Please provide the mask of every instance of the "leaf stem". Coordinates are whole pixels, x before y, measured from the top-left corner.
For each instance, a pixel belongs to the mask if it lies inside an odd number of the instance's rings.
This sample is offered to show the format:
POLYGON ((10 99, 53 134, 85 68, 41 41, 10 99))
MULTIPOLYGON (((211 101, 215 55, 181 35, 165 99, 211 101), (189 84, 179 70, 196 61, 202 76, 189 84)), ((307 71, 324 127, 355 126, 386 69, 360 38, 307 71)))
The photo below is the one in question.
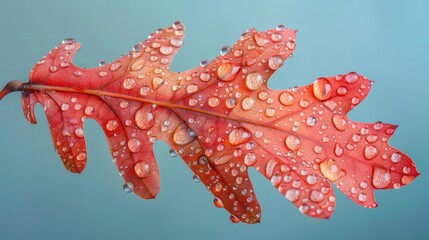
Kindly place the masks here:
POLYGON ((8 94, 12 92, 19 91, 23 90, 22 89, 23 83, 21 81, 17 80, 12 80, 14 81, 10 81, 3 89, 0 93, 0 100, 8 94))

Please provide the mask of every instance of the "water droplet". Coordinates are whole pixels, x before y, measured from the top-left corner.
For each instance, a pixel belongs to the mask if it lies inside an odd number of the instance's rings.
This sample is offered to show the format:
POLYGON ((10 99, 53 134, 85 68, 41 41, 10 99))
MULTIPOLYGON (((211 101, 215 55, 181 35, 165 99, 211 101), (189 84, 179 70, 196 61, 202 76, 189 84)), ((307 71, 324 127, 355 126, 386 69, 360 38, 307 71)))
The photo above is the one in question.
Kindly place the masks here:
POLYGON ((344 150, 339 143, 336 143, 335 145, 334 152, 337 157, 341 157, 343 154, 344 150))
POLYGON ((269 68, 273 70, 276 70, 281 67, 283 63, 283 59, 279 56, 273 56, 269 58, 268 63, 269 68))
POLYGON ((232 155, 227 155, 229 154, 222 156, 218 158, 213 161, 214 165, 222 165, 230 161, 233 157, 232 155))
POLYGON ((309 103, 309 101, 305 99, 301 99, 299 103, 299 105, 303 108, 304 108, 308 107, 309 103))
POLYGON ((246 166, 251 166, 255 164, 257 159, 255 154, 251 152, 250 152, 246 154, 244 158, 244 162, 246 166))
POLYGON ((140 151, 142 146, 141 147, 141 143, 140 140, 139 140, 135 138, 130 138, 132 139, 128 140, 128 144, 127 142, 128 147, 131 152, 135 153, 140 151))
POLYGON ((411 170, 410 167, 406 166, 404 166, 403 169, 403 173, 405 174, 409 174, 411 170))
POLYGON ((350 73, 346 75, 345 79, 347 80, 345 81, 351 84, 357 82, 359 78, 357 74, 354 72, 350 72, 350 73))
POLYGON ((362 181, 362 183, 361 181, 359 185, 361 189, 366 189, 368 185, 368 183, 366 181, 362 181))
POLYGON ((71 44, 76 42, 75 39, 71 38, 64 38, 66 39, 62 40, 62 44, 71 44))
POLYGON ((334 125, 337 130, 341 131, 345 131, 347 127, 347 121, 344 116, 338 114, 334 114, 332 120, 334 125))
POLYGON ((261 74, 257 72, 251 72, 253 73, 249 73, 246 77, 246 82, 245 82, 247 87, 251 90, 256 90, 260 87, 261 87, 264 82, 264 79, 263 79, 261 74))
POLYGON ((395 163, 397 163, 401 161, 401 159, 402 155, 400 153, 396 152, 394 152, 391 156, 391 161, 395 163))
POLYGON ((137 126, 141 129, 145 130, 150 128, 154 125, 155 119, 153 114, 151 111, 151 106, 147 105, 143 105, 143 107, 136 111, 135 116, 135 121, 137 126))
POLYGON ((267 108, 265 112, 266 116, 270 117, 274 117, 276 113, 275 109, 271 107, 270 107, 268 108, 267 108))
POLYGON ((81 161, 85 160, 87 158, 87 154, 84 152, 79 152, 76 156, 76 160, 81 161))
POLYGON ((173 53, 173 48, 170 46, 161 46, 160 48, 160 52, 164 55, 171 55, 169 54, 173 53))
POLYGON ((312 190, 310 193, 310 200, 313 202, 317 203, 322 202, 324 198, 324 194, 321 192, 317 190, 312 190))
POLYGON ((61 110, 63 111, 67 111, 69 108, 69 104, 65 103, 64 102, 61 106, 61 110))
POLYGON ((286 106, 292 105, 294 102, 294 97, 291 93, 287 92, 284 92, 279 95, 279 99, 280 103, 286 106))
POLYGON ((231 215, 230 216, 230 220, 232 223, 236 223, 235 224, 240 222, 239 218, 235 217, 237 216, 231 215))
POLYGON ((220 54, 223 56, 229 52, 230 51, 230 47, 228 46, 223 46, 220 51, 220 54))
POLYGON ((196 183, 200 183, 201 181, 202 180, 198 177, 199 176, 194 174, 192 178, 193 182, 196 183))
POLYGON ((251 134, 247 129, 243 128, 233 129, 229 134, 229 140, 230 144, 234 146, 242 144, 247 142, 251 140, 251 134))
POLYGON ((365 159, 370 160, 374 159, 378 154, 379 153, 377 148, 376 147, 372 145, 369 145, 365 147, 364 151, 364 155, 365 159))
POLYGON ((123 87, 126 89, 131 89, 135 86, 136 82, 134 78, 127 78, 125 79, 124 79, 123 83, 123 87))
POLYGON ((368 135, 366 138, 367 142, 369 143, 373 143, 377 141, 378 140, 378 136, 376 135, 368 135))
POLYGON ((225 103, 228 108, 230 108, 230 109, 235 107, 236 105, 236 100, 234 98, 230 98, 226 100, 225 103))
POLYGON ((219 105, 220 101, 217 97, 210 97, 208 100, 208 105, 211 107, 217 107, 219 105))
POLYGON ((384 125, 382 122, 379 121, 375 123, 373 127, 374 129, 378 131, 382 129, 383 129, 384 125))
POLYGON ((285 194, 286 199, 288 199, 291 203, 292 201, 292 203, 297 201, 298 200, 300 195, 300 191, 297 189, 292 188, 288 190, 287 190, 285 194))
POLYGON ((208 62, 207 60, 203 60, 200 62, 200 66, 203 67, 207 67, 209 63, 208 62))
POLYGON ((91 115, 94 113, 94 108, 91 106, 87 106, 84 111, 86 115, 90 116, 91 115))
POLYGON ((173 157, 173 158, 178 156, 178 153, 173 149, 169 149, 169 156, 172 157, 173 157))
POLYGON ((277 31, 282 31, 288 29, 283 25, 277 25, 276 28, 277 31))
POLYGON ((320 163, 320 170, 323 175, 331 181, 333 182, 339 179, 345 175, 345 171, 339 168, 336 161, 333 159, 327 159, 320 163))
POLYGON ((337 94, 341 96, 342 96, 346 95, 348 91, 346 87, 339 87, 337 90, 337 94))
POLYGON ((316 175, 312 174, 308 175, 307 174, 306 180, 308 184, 313 185, 317 183, 318 179, 316 175))
POLYGON ((133 192, 134 186, 131 182, 127 182, 123 184, 123 189, 126 193, 130 193, 133 192))
POLYGON ((137 59, 136 61, 131 64, 131 69, 132 71, 136 71, 140 70, 144 67, 145 63, 145 60, 143 59, 137 59))
POLYGON ((313 85, 313 93, 316 98, 323 101, 331 98, 332 96, 332 89, 331 84, 330 84, 328 79, 324 78, 320 78, 316 80, 313 85))
POLYGON ((292 135, 290 135, 286 138, 285 143, 287 147, 288 148, 293 151, 299 150, 301 147, 301 141, 299 137, 292 135))
POLYGON ((142 87, 141 87, 140 91, 140 95, 145 96, 147 96, 150 92, 151 90, 149 86, 145 85, 142 87))
POLYGON ((75 131, 75 135, 79 138, 83 138, 84 136, 84 132, 82 128, 76 128, 75 131))
POLYGON ((357 97, 353 97, 351 101, 352 104, 357 105, 360 101, 361 100, 357 97))
POLYGON ((255 100, 254 99, 250 97, 247 97, 243 99, 241 105, 243 109, 244 110, 248 111, 252 109, 253 109, 255 102, 255 100))
POLYGON ((323 149, 321 146, 317 145, 316 145, 313 150, 314 150, 314 152, 318 154, 322 153, 323 149))
POLYGON ((106 129, 109 131, 114 131, 118 126, 118 122, 115 120, 109 120, 106 124, 106 129))
POLYGON ((80 77, 82 74, 82 72, 78 70, 73 73, 76 77, 80 77))
POLYGON ((176 21, 173 25, 173 28, 176 30, 184 30, 185 28, 184 24, 180 21, 176 21))
POLYGON ((164 83, 164 79, 160 77, 154 77, 152 83, 154 91, 155 90, 162 86, 164 83))
POLYGON ((111 72, 112 71, 115 71, 119 69, 122 65, 122 63, 118 61, 116 61, 112 63, 110 67, 111 72))
POLYGON ((307 126, 312 127, 314 127, 316 125, 317 121, 317 119, 313 116, 309 116, 306 121, 307 126))
POLYGON ((364 193, 360 193, 358 196, 358 201, 361 202, 365 202, 367 199, 367 195, 364 193))
POLYGON ((222 208, 224 207, 223 203, 221 199, 217 197, 215 197, 213 201, 214 205, 218 208, 222 208))
POLYGON ((390 185, 391 177, 390 173, 384 169, 383 169, 376 167, 375 166, 372 182, 375 188, 379 188, 379 189, 388 187, 390 185))
POLYGON ((170 40, 170 44, 175 47, 181 47, 183 45, 183 41, 182 39, 174 38, 170 40))
POLYGON ((137 163, 136 163, 134 167, 134 170, 136 174, 139 178, 143 178, 147 177, 150 173, 150 165, 146 162, 142 161, 137 163))
POLYGON ((240 68, 241 67, 228 63, 224 63, 220 65, 217 70, 217 75, 221 81, 230 81, 234 80, 239 72, 240 68))
POLYGON ((106 61, 102 60, 99 61, 99 66, 102 67, 106 65, 108 63, 106 61))
POLYGON ((195 134, 196 133, 192 132, 184 123, 177 127, 174 133, 173 138, 174 142, 179 145, 185 145, 191 142, 195 139, 195 134))
POLYGON ((291 49, 291 50, 295 49, 296 45, 295 41, 291 40, 286 43, 287 48, 291 49))

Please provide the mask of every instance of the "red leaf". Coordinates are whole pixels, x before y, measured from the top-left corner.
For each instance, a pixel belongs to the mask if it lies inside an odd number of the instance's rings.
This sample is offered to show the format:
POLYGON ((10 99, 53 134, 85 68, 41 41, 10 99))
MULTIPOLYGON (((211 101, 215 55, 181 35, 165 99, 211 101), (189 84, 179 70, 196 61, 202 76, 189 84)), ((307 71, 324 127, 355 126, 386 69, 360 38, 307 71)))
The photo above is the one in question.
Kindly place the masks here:
POLYGON ((249 223, 259 222, 261 211, 248 175, 248 167, 254 167, 271 181, 274 186, 303 213, 317 218, 328 218, 334 211, 335 197, 329 181, 333 182, 352 200, 365 207, 377 207, 373 193, 375 189, 398 188, 413 181, 418 175, 415 165, 408 156, 387 144, 397 126, 379 122, 372 124, 360 123, 349 120, 346 114, 366 97, 373 82, 355 73, 317 79, 313 84, 278 91, 267 88, 268 79, 292 53, 295 47, 295 31, 281 27, 262 32, 252 29, 245 33, 232 48, 222 48, 222 55, 201 67, 178 73, 169 71, 169 66, 174 56, 183 43, 184 26, 179 21, 171 27, 158 31, 124 57, 98 68, 87 69, 76 66, 71 62, 80 44, 72 40, 65 40, 37 63, 31 72, 29 83, 12 82, 1 92, 0 98, 12 91, 21 90, 24 112, 30 123, 35 123, 34 104, 41 103, 47 115, 54 145, 66 168, 72 172, 82 172, 86 164, 86 151, 83 124, 88 117, 94 119, 103 127, 115 162, 126 183, 125 187, 143 198, 153 198, 159 193, 159 173, 152 146, 157 139, 168 143, 215 196, 215 206, 224 208, 232 214, 231 220, 249 223))

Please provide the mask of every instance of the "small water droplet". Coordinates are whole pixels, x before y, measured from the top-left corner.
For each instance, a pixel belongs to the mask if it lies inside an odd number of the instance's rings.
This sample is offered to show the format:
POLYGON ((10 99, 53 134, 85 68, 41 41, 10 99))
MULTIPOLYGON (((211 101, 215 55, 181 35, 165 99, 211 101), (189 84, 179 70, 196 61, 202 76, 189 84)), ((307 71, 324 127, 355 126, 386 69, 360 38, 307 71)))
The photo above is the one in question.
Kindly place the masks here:
POLYGON ((324 194, 321 192, 317 190, 312 190, 310 193, 310 200, 313 202, 317 203, 322 202, 324 198, 324 194))
POLYGON ((251 90, 256 90, 263 85, 264 81, 265 82, 260 73, 256 72, 251 72, 253 73, 249 73, 246 77, 246 81, 245 82, 247 87, 251 90))
POLYGON ((240 222, 239 218, 235 217, 237 216, 231 215, 230 216, 230 220, 232 223, 236 223, 235 224, 240 222))
POLYGON ((223 203, 221 199, 217 197, 215 197, 213 201, 214 205, 218 208, 222 208, 224 207, 223 203))
POLYGON ((285 143, 287 147, 288 148, 293 151, 299 150, 301 147, 301 142, 300 138, 294 135, 290 135, 286 138, 285 143))
POLYGON ((203 60, 200 62, 200 66, 203 67, 207 67, 209 63, 207 60, 203 60))
POLYGON ((337 94, 341 96, 342 96, 346 95, 348 91, 346 87, 339 87, 337 90, 337 94))
POLYGON ((50 72, 54 73, 58 71, 58 67, 56 65, 52 65, 51 67, 50 65, 50 69, 49 67, 50 72))
POLYGON ((331 84, 330 84, 328 79, 324 78, 320 78, 316 80, 313 85, 313 93, 316 98, 320 100, 324 101, 331 98, 332 96, 332 89, 331 84))
POLYGON ((224 63, 220 65, 217 70, 217 75, 221 81, 230 81, 234 80, 239 72, 240 68, 241 67, 228 63, 224 63))
POLYGON ((410 167, 406 166, 404 166, 403 169, 403 173, 405 174, 409 174, 411 170, 410 167))
POLYGON ((358 196, 358 201, 361 202, 365 202, 367 199, 367 195, 364 193, 360 193, 358 196))
POLYGON ((295 41, 291 40, 286 43, 287 48, 292 50, 295 49, 296 45, 295 41))
POLYGON ((277 31, 282 31, 288 29, 283 25, 277 25, 276 28, 277 31))
POLYGON ((165 55, 169 55, 173 53, 174 49, 170 46, 161 46, 160 49, 161 54, 165 55))
POLYGON ((223 56, 229 52, 231 48, 228 46, 223 46, 220 51, 220 54, 223 56))
POLYGON ((196 183, 200 183, 201 181, 202 180, 198 177, 199 176, 194 174, 192 178, 193 182, 196 183))
POLYGON ((230 161, 233 157, 232 155, 226 154, 228 155, 224 155, 214 160, 213 161, 214 165, 221 165, 225 164, 230 161))
POLYGON ((246 166, 251 166, 255 164, 257 159, 255 154, 251 152, 250 152, 246 154, 244 158, 244 162, 246 166))
POLYGON ((309 116, 306 121, 307 126, 312 127, 314 127, 316 125, 317 121, 317 119, 313 116, 309 116))
POLYGON ((354 83, 358 81, 359 77, 355 72, 350 72, 350 73, 346 75, 345 79, 347 80, 345 81, 351 84, 354 83))
POLYGON ((63 111, 67 111, 69 108, 70 107, 69 104, 65 103, 64 102, 61 106, 61 110, 63 111))
POLYGON ((102 67, 106 65, 108 63, 106 61, 102 60, 99 61, 99 66, 102 67))
POLYGON ((184 30, 185 28, 184 24, 180 21, 176 21, 173 25, 173 28, 176 30, 184 30))
POLYGON ((312 174, 308 175, 307 174, 306 181, 307 183, 311 185, 313 185, 317 183, 318 179, 316 175, 312 174))
POLYGON ((373 127, 374 129, 378 131, 382 129, 383 129, 384 125, 382 122, 379 121, 375 123, 373 127))
POLYGON ((62 44, 71 44, 76 42, 75 39, 71 38, 64 38, 66 39, 62 40, 62 44))
POLYGON ((341 157, 343 154, 344 150, 339 143, 336 143, 335 145, 334 152, 337 157, 341 157))
POLYGON ((131 182, 127 182, 123 184, 123 189, 126 193, 130 193, 133 192, 134 187, 132 183, 131 182))
POLYGON ((87 158, 87 154, 84 152, 79 152, 76 156, 76 160, 81 161, 85 160, 87 158))
POLYGON ((147 105, 143 105, 140 109, 136 111, 135 116, 135 122, 137 126, 141 129, 145 130, 150 128, 154 125, 155 119, 154 115, 151 111, 151 109, 152 107, 146 104, 147 105))
POLYGON ((84 136, 84 132, 82 128, 76 128, 75 131, 75 135, 79 138, 83 138, 84 136))
POLYGON ((219 105, 220 101, 217 97, 210 97, 208 100, 208 105, 211 107, 217 107, 219 105))
POLYGON ((116 61, 112 63, 110 67, 111 72, 112 71, 115 71, 119 69, 122 65, 122 63, 118 61, 116 61))
POLYGON ((109 131, 114 131, 118 126, 118 122, 115 120, 109 120, 106 124, 106 129, 109 131))
POLYGON ((169 153, 170 157, 174 157, 173 158, 178 156, 178 153, 173 149, 169 149, 169 153))

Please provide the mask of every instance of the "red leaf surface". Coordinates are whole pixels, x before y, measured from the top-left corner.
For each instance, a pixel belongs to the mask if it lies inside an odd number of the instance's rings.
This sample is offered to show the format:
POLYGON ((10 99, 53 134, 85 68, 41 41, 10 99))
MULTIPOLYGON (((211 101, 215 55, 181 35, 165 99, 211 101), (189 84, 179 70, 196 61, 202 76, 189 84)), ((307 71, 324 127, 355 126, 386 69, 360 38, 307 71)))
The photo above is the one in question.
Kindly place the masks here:
POLYGON ((54 145, 66 168, 72 172, 82 172, 87 162, 83 124, 89 118, 95 119, 103 128, 115 163, 129 190, 146 199, 154 198, 160 190, 159 170, 153 152, 154 141, 161 140, 167 142, 215 197, 215 205, 229 211, 233 222, 255 223, 260 221, 261 210, 248 175, 248 168, 253 167, 270 180, 275 187, 303 213, 316 218, 327 218, 334 212, 335 198, 330 182, 334 184, 352 200, 365 207, 377 207, 373 193, 375 189, 398 188, 413 181, 418 175, 415 165, 407 155, 387 144, 397 126, 379 122, 371 124, 351 121, 346 114, 367 96, 373 82, 363 76, 353 73, 317 79, 313 84, 279 91, 267 88, 267 81, 292 53, 295 47, 295 31, 281 26, 264 32, 249 29, 232 48, 223 48, 221 56, 192 70, 181 72, 170 72, 169 66, 174 56, 183 43, 184 26, 177 21, 173 26, 153 33, 147 40, 135 46, 129 54, 104 66, 88 69, 75 66, 71 61, 81 45, 71 39, 65 40, 39 61, 31 72, 29 83, 12 82, 2 92, 0 98, 12 91, 21 90, 24 114, 31 123, 36 123, 33 107, 38 103, 43 106, 48 119, 54 145))

